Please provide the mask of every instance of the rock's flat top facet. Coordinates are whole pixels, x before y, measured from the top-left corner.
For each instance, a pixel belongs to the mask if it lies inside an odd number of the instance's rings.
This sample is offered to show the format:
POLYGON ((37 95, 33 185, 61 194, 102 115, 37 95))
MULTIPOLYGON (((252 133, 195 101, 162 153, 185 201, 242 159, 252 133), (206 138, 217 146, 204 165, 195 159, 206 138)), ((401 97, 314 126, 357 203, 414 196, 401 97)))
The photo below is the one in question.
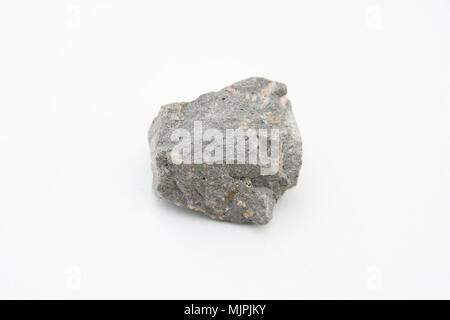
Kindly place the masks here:
MULTIPOLYGON (((254 77, 236 83, 219 91, 204 94, 192 102, 174 103, 162 106, 149 131, 149 139, 153 177, 153 187, 155 194, 176 204, 202 213, 214 219, 239 223, 266 224, 272 217, 273 206, 286 190, 296 185, 302 161, 302 143, 290 102, 286 97, 287 89, 284 84, 261 78, 254 77), (179 164, 172 157, 172 152, 179 141, 170 138, 177 129, 186 129, 191 135, 192 160, 196 155, 194 126, 200 123, 203 135, 209 129, 215 129, 223 133, 223 157, 223 161, 179 164), (239 164, 226 161, 227 141, 234 141, 234 157, 239 152, 237 140, 225 140, 227 129, 234 129, 236 134, 240 132, 249 133, 255 129, 257 140, 248 139, 245 151, 246 160, 250 159, 250 146, 258 145, 260 148, 266 129, 272 139, 278 131, 279 140, 269 140, 267 147, 258 149, 258 152, 269 150, 275 164, 267 173, 262 168, 266 167, 258 157, 256 161, 239 164)), ((209 141, 203 136, 203 151, 207 146, 209 141)))

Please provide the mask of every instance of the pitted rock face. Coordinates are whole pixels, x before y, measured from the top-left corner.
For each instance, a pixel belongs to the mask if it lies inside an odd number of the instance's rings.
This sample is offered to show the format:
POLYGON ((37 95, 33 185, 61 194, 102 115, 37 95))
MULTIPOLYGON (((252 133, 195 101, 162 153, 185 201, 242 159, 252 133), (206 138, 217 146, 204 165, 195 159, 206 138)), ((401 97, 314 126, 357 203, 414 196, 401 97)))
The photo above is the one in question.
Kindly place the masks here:
MULTIPOLYGON (((174 103, 162 106, 149 131, 149 139, 153 177, 153 189, 156 195, 183 207, 200 212, 214 219, 239 223, 265 224, 271 220, 274 205, 286 190, 296 185, 302 161, 302 143, 290 102, 286 97, 287 89, 284 84, 254 77, 236 83, 219 91, 204 94, 192 102, 174 103), (231 163, 226 160, 226 129, 232 129, 245 132, 251 129, 265 129, 270 133, 272 129, 277 129, 279 133, 278 147, 276 161, 276 171, 270 174, 263 174, 263 166, 258 156, 257 163, 231 163), (173 160, 172 152, 179 141, 171 138, 176 129, 185 129, 190 132, 192 140, 190 145, 193 159, 195 151, 194 144, 194 124, 201 122, 203 134, 208 129, 217 129, 223 133, 223 160, 212 163, 185 162, 180 164, 173 160)), ((250 147, 255 141, 247 139, 245 155, 248 161, 250 147)), ((270 138, 267 146, 268 154, 272 155, 270 138)), ((203 136, 203 150, 209 142, 203 136)), ((262 136, 257 134, 258 147, 262 136)), ((237 151, 237 140, 232 140, 237 151)))

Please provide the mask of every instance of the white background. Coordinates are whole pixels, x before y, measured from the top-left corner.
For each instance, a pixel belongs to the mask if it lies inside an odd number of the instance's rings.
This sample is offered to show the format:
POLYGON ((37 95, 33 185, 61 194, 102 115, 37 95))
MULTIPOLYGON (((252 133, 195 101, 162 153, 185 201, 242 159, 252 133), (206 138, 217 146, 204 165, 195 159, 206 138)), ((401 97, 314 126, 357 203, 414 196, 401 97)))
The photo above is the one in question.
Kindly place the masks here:
POLYGON ((0 8, 0 298, 450 298, 450 1, 157 1, 2 1, 0 8), (304 162, 298 186, 287 192, 275 207, 273 220, 266 226, 235 225, 217 222, 157 199, 151 192, 151 172, 146 138, 148 127, 162 104, 192 100, 204 92, 215 91, 252 75, 286 83, 304 142, 304 162))

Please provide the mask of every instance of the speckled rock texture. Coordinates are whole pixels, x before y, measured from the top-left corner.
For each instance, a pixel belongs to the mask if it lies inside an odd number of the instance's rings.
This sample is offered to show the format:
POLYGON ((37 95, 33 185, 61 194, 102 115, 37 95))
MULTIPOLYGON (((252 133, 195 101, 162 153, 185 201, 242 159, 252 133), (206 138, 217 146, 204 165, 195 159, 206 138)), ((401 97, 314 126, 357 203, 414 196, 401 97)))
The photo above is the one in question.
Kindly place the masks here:
MULTIPOLYGON (((149 133, 149 140, 153 178, 153 190, 158 197, 166 199, 177 205, 202 213, 213 219, 238 223, 266 224, 271 220, 274 205, 286 190, 296 185, 302 161, 302 142, 290 102, 286 96, 288 88, 284 84, 257 77, 253 77, 233 84, 217 92, 205 93, 192 102, 173 103, 162 106, 157 117, 153 120, 149 133), (174 163, 171 153, 176 143, 170 138, 175 129, 181 128, 193 131, 194 121, 201 121, 204 131, 208 128, 215 128, 224 132, 228 129, 243 130, 252 129, 278 129, 279 137, 277 160, 278 170, 272 174, 261 174, 261 163, 251 164, 242 164, 222 162, 212 163, 174 163)), ((224 150, 227 143, 223 142, 224 150)), ((194 151, 194 141, 191 147, 194 151)), ((267 147, 271 147, 271 141, 267 147)))

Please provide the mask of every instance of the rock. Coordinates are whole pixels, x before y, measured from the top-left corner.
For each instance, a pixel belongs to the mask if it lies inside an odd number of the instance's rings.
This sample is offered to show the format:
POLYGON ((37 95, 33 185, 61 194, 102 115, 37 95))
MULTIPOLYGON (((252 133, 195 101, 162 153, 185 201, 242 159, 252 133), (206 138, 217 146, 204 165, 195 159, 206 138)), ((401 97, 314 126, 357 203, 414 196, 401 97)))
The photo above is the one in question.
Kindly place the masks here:
POLYGON ((284 84, 261 78, 254 77, 236 83, 219 91, 204 94, 192 102, 174 103, 162 106, 149 131, 149 139, 153 177, 153 189, 156 195, 183 207, 200 212, 214 219, 239 223, 265 224, 271 220, 274 205, 286 190, 296 185, 302 161, 302 143, 290 102, 286 97, 287 89, 284 84))

